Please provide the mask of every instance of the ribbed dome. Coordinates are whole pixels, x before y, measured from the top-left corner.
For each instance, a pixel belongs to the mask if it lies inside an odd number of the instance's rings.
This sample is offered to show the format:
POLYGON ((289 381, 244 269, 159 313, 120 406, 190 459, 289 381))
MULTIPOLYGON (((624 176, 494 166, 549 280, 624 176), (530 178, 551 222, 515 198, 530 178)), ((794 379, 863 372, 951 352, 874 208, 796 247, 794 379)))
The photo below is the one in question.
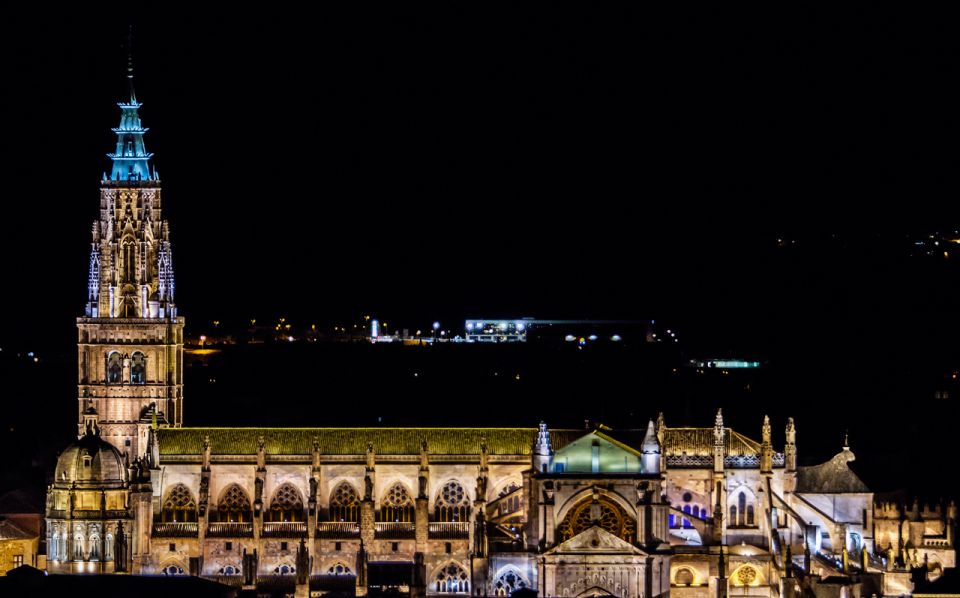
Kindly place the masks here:
POLYGON ((56 466, 54 482, 56 486, 72 486, 75 482, 77 487, 121 487, 127 478, 122 456, 116 448, 97 434, 89 432, 73 442, 61 453, 56 466))

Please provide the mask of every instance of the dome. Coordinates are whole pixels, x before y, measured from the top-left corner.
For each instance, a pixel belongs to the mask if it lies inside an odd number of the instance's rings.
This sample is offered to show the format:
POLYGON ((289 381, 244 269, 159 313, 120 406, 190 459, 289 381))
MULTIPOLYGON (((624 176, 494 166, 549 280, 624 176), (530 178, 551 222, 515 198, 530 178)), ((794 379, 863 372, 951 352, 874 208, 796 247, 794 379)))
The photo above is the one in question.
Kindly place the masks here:
POLYGON ((126 474, 123 458, 115 447, 100 437, 99 433, 89 430, 88 432, 67 446, 58 458, 54 482, 55 486, 102 487, 120 487, 126 482, 126 474))

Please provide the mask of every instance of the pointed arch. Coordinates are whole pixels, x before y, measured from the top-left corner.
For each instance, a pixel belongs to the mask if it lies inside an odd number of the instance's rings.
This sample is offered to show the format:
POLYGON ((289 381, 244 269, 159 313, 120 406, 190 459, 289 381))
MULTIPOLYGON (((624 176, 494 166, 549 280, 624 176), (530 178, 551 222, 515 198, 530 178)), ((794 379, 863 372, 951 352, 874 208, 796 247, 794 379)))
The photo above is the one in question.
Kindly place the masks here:
POLYGON ((377 514, 377 520, 384 522, 412 522, 414 519, 414 503, 406 486, 402 483, 398 481, 392 484, 384 493, 380 502, 380 508, 377 514))
POLYGON ((226 487, 221 493, 220 498, 217 504, 217 521, 222 522, 248 522, 252 520, 252 512, 250 500, 246 492, 237 484, 233 483, 226 487))
POLYGON ((122 384, 123 357, 119 351, 112 351, 107 354, 106 370, 107 374, 107 384, 122 384))
POLYGON ((266 520, 273 522, 299 522, 305 520, 304 505, 303 499, 299 490, 292 484, 288 482, 278 487, 275 491, 271 500, 270 507, 266 515, 266 520))
POLYGON ((435 499, 435 520, 439 522, 470 522, 470 500, 463 486, 457 480, 449 480, 441 486, 435 499))
POLYGON ((438 569, 433 579, 435 592, 447 594, 470 594, 470 578, 465 568, 455 561, 451 561, 438 569))
POLYGON ((636 522, 633 516, 617 502, 613 501, 607 496, 600 494, 595 500, 588 494, 577 503, 565 511, 565 515, 557 529, 561 536, 561 541, 565 541, 585 531, 594 525, 595 519, 599 519, 601 527, 608 532, 630 543, 634 542, 636 538, 636 522))
POLYGON ((530 589, 530 581, 522 574, 518 568, 513 565, 506 565, 498 571, 493 584, 493 591, 495 596, 510 596, 514 592, 521 589, 530 589))
POLYGON ((358 521, 359 509, 359 496, 357 491, 352 484, 344 480, 338 483, 330 493, 329 504, 329 518, 331 521, 354 522, 358 521))
POLYGON ((197 505, 190 490, 181 482, 170 487, 162 504, 161 519, 162 522, 197 522, 197 505))

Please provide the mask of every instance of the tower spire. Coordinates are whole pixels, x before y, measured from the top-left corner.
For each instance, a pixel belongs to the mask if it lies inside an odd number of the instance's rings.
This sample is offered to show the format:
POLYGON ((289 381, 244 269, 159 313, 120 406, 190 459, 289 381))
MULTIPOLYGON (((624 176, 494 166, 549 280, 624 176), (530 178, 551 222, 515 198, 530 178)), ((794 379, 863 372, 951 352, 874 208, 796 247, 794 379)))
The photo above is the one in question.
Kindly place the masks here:
POLYGON ((107 155, 113 162, 110 178, 115 181, 129 181, 154 180, 149 162, 153 154, 146 151, 143 138, 148 129, 142 127, 138 111, 141 105, 136 98, 133 85, 132 24, 128 33, 127 48, 128 52, 127 69, 127 76, 129 91, 129 101, 117 103, 121 110, 121 119, 119 127, 113 129, 118 138, 115 152, 107 155))

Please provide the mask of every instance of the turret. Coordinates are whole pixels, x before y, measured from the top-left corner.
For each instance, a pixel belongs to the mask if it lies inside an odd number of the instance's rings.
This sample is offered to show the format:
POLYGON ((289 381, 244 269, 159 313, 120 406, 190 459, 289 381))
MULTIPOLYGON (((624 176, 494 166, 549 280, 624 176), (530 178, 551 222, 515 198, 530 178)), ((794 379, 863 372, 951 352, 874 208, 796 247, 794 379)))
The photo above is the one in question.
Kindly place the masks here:
POLYGON ((538 432, 533 451, 532 464, 534 470, 538 472, 546 472, 549 465, 552 450, 550 436, 546 423, 541 422, 538 427, 538 432))
POLYGON ((648 426, 641 448, 641 462, 643 474, 659 474, 661 471, 661 445, 656 432, 654 421, 650 420, 648 426))

